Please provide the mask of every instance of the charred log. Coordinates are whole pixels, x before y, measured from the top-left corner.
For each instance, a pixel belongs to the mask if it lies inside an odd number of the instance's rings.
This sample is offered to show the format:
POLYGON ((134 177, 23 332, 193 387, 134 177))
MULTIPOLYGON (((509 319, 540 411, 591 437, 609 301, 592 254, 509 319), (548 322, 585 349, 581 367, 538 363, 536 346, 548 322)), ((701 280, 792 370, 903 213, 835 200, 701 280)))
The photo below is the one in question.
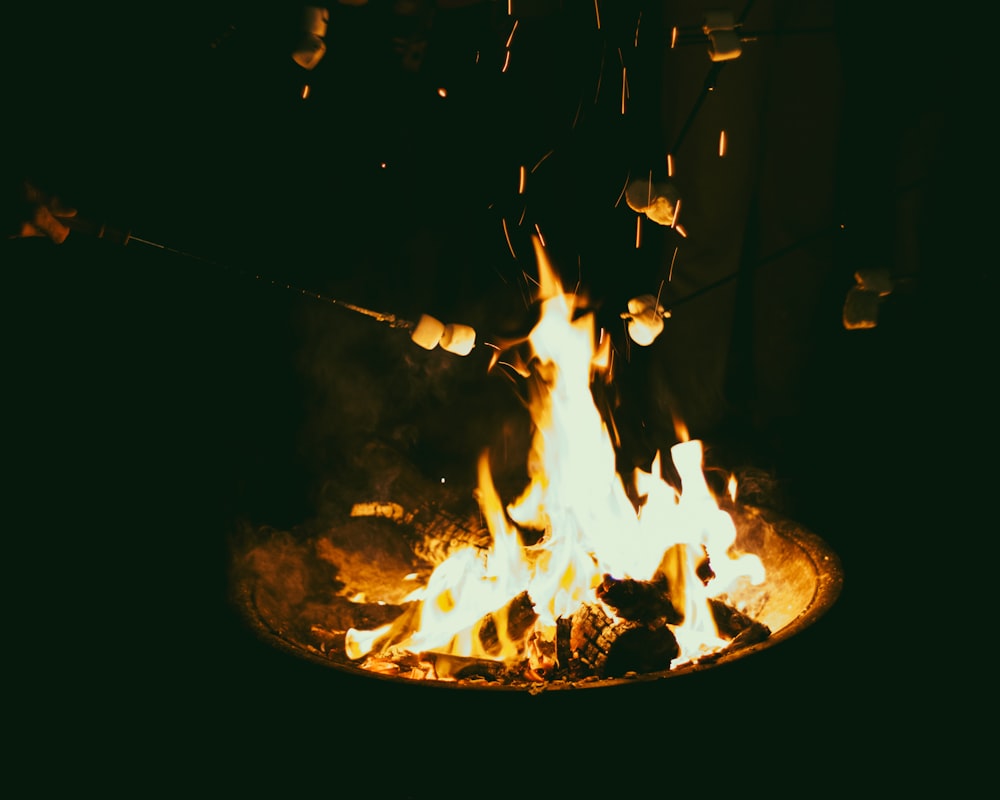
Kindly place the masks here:
POLYGON ((533 603, 527 592, 522 592, 506 606, 503 613, 490 614, 485 617, 479 629, 479 641, 485 652, 491 655, 499 655, 501 651, 501 638, 498 625, 505 630, 504 638, 517 642, 522 641, 537 619, 533 603))
POLYGON ((710 559, 707 552, 703 547, 704 554, 703 558, 698 563, 695 569, 696 576, 706 585, 715 577, 715 573, 711 565, 710 559))
POLYGON ((440 680, 474 680, 501 681, 507 675, 508 669, 504 662, 488 659, 458 656, 454 655, 429 652, 421 654, 421 661, 432 665, 435 677, 440 680))
POLYGON ((603 581, 596 589, 597 597, 614 610, 617 615, 625 620, 648 624, 656 622, 663 624, 679 624, 683 617, 676 609, 670 597, 670 586, 666 577, 660 572, 652 581, 642 581, 631 579, 616 579, 609 575, 605 575, 603 581))
MULTIPOLYGON (((622 677, 631 672, 640 673, 667 670, 679 653, 679 646, 670 628, 662 625, 650 625, 633 621, 611 619, 600 606, 590 604, 582 607, 573 617, 569 636, 570 658, 585 666, 591 674, 603 678, 622 677)), ((570 667, 570 673, 580 670, 570 667)))

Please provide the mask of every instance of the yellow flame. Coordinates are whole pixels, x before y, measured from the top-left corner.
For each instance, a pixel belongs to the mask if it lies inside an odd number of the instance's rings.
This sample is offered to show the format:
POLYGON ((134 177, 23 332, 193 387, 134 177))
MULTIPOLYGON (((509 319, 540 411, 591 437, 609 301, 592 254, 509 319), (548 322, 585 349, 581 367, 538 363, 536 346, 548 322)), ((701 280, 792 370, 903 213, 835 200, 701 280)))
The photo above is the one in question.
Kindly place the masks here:
POLYGON ((672 627, 680 649, 679 664, 726 646, 716 628, 710 602, 741 578, 763 581, 763 568, 758 558, 733 552, 737 532, 732 517, 719 506, 704 475, 702 442, 691 439, 678 422, 678 440, 669 453, 680 482, 680 489, 663 480, 660 453, 655 456, 649 472, 637 468, 631 478, 640 501, 634 504, 616 467, 616 453, 608 421, 601 416, 591 388, 599 371, 609 368, 607 337, 598 337, 592 313, 579 313, 577 296, 566 293, 538 237, 532 237, 538 265, 537 296, 541 316, 524 343, 529 349, 526 374, 532 430, 524 489, 506 505, 493 482, 488 452, 479 456, 476 498, 492 540, 489 549, 461 548, 435 568, 427 582, 408 597, 415 605, 395 622, 372 631, 349 631, 345 648, 352 659, 393 649, 510 661, 526 660, 533 670, 551 667, 553 646, 558 619, 570 618, 585 605, 598 603, 596 590, 606 576, 648 581, 661 574, 669 580, 671 601, 683 620, 672 627), (709 578, 700 569, 707 558, 712 570, 709 578), (531 606, 516 603, 527 595, 531 606))

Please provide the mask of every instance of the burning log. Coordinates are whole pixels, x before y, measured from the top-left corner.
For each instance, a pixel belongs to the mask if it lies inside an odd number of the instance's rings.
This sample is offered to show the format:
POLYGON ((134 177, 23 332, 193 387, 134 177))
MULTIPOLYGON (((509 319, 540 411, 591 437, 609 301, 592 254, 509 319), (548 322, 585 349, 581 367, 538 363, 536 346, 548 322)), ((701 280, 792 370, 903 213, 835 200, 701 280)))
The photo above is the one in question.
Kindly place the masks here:
POLYGON ((462 506, 457 497, 440 484, 431 482, 391 447, 379 442, 371 442, 360 451, 354 467, 359 473, 371 475, 371 486, 361 491, 373 492, 376 499, 359 502, 357 495, 351 496, 351 517, 368 516, 389 519, 412 532, 411 544, 414 555, 433 566, 440 564, 456 551, 468 547, 486 549, 492 543, 490 534, 473 515, 457 513, 449 509, 462 506))
POLYGON ((568 652, 562 653, 561 664, 565 658, 567 672, 574 678, 595 675, 601 678, 622 677, 631 672, 640 673, 668 670, 673 659, 679 655, 680 649, 672 631, 664 625, 653 625, 627 620, 613 620, 599 605, 587 604, 578 610, 570 622, 568 641, 568 652))
POLYGON ((515 641, 521 641, 539 617, 535 612, 533 603, 527 592, 522 592, 509 603, 502 614, 488 614, 484 619, 479 629, 478 636, 481 645, 485 651, 491 655, 500 655, 502 646, 499 627, 503 627, 506 632, 506 638, 515 641))
POLYGON ((596 590, 597 597, 614 610, 618 616, 626 620, 647 624, 659 622, 666 624, 679 624, 684 617, 677 611, 670 597, 670 587, 666 577, 659 572, 652 581, 642 581, 631 579, 616 579, 609 575, 605 575, 603 580, 596 590))

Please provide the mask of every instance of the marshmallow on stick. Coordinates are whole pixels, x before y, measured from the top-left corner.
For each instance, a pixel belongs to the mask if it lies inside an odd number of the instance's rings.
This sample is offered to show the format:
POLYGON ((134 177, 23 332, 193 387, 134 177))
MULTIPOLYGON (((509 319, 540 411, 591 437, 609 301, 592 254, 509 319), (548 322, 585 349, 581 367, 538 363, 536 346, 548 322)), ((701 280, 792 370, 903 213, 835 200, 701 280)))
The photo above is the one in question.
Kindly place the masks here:
POLYGON ((621 318, 627 321, 627 328, 630 338, 637 344, 641 346, 648 346, 657 338, 664 328, 664 318, 671 316, 653 295, 647 294, 630 299, 627 305, 628 311, 621 314, 621 318))
POLYGON ((638 213, 643 213, 652 221, 668 228, 674 224, 679 197, 676 187, 671 182, 654 182, 646 178, 642 178, 631 181, 626 191, 626 201, 630 208, 638 213))
POLYGON ((871 270, 859 270, 854 274, 856 285, 848 291, 843 308, 842 318, 845 329, 851 330, 876 328, 881 300, 892 292, 893 284, 887 269, 873 269, 871 270))
POLYGON ((432 350, 439 346, 445 351, 462 356, 468 355, 475 346, 476 332, 472 327, 460 324, 445 324, 429 315, 423 313, 411 333, 411 340, 426 350, 432 350))

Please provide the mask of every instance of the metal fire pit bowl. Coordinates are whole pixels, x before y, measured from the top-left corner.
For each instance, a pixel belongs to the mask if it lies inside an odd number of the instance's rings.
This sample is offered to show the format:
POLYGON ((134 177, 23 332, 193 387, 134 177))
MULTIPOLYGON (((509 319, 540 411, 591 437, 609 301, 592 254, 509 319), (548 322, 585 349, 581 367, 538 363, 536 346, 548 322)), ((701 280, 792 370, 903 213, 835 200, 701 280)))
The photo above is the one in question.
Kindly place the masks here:
MULTIPOLYGON (((254 632, 264 641, 296 657, 335 669, 371 678, 415 685, 494 691, 544 691, 603 687, 646 681, 658 681, 724 665, 777 645, 818 621, 837 600, 844 580, 840 559, 821 538, 773 511, 739 504, 730 510, 737 528, 736 550, 758 555, 766 570, 766 582, 756 587, 747 581, 721 599, 771 630, 768 638, 746 646, 729 648, 699 661, 684 663, 667 670, 612 678, 592 678, 575 682, 556 680, 515 684, 479 680, 471 681, 414 680, 368 671, 348 659, 343 650, 343 634, 348 627, 371 628, 395 617, 372 619, 371 614, 394 607, 352 603, 340 591, 324 595, 324 586, 371 584, 373 574, 410 569, 405 521, 377 518, 345 521, 341 526, 305 536, 282 536, 280 541, 262 541, 243 558, 233 580, 234 599, 254 632)), ((469 520, 470 525, 478 525, 478 516, 469 520)))

